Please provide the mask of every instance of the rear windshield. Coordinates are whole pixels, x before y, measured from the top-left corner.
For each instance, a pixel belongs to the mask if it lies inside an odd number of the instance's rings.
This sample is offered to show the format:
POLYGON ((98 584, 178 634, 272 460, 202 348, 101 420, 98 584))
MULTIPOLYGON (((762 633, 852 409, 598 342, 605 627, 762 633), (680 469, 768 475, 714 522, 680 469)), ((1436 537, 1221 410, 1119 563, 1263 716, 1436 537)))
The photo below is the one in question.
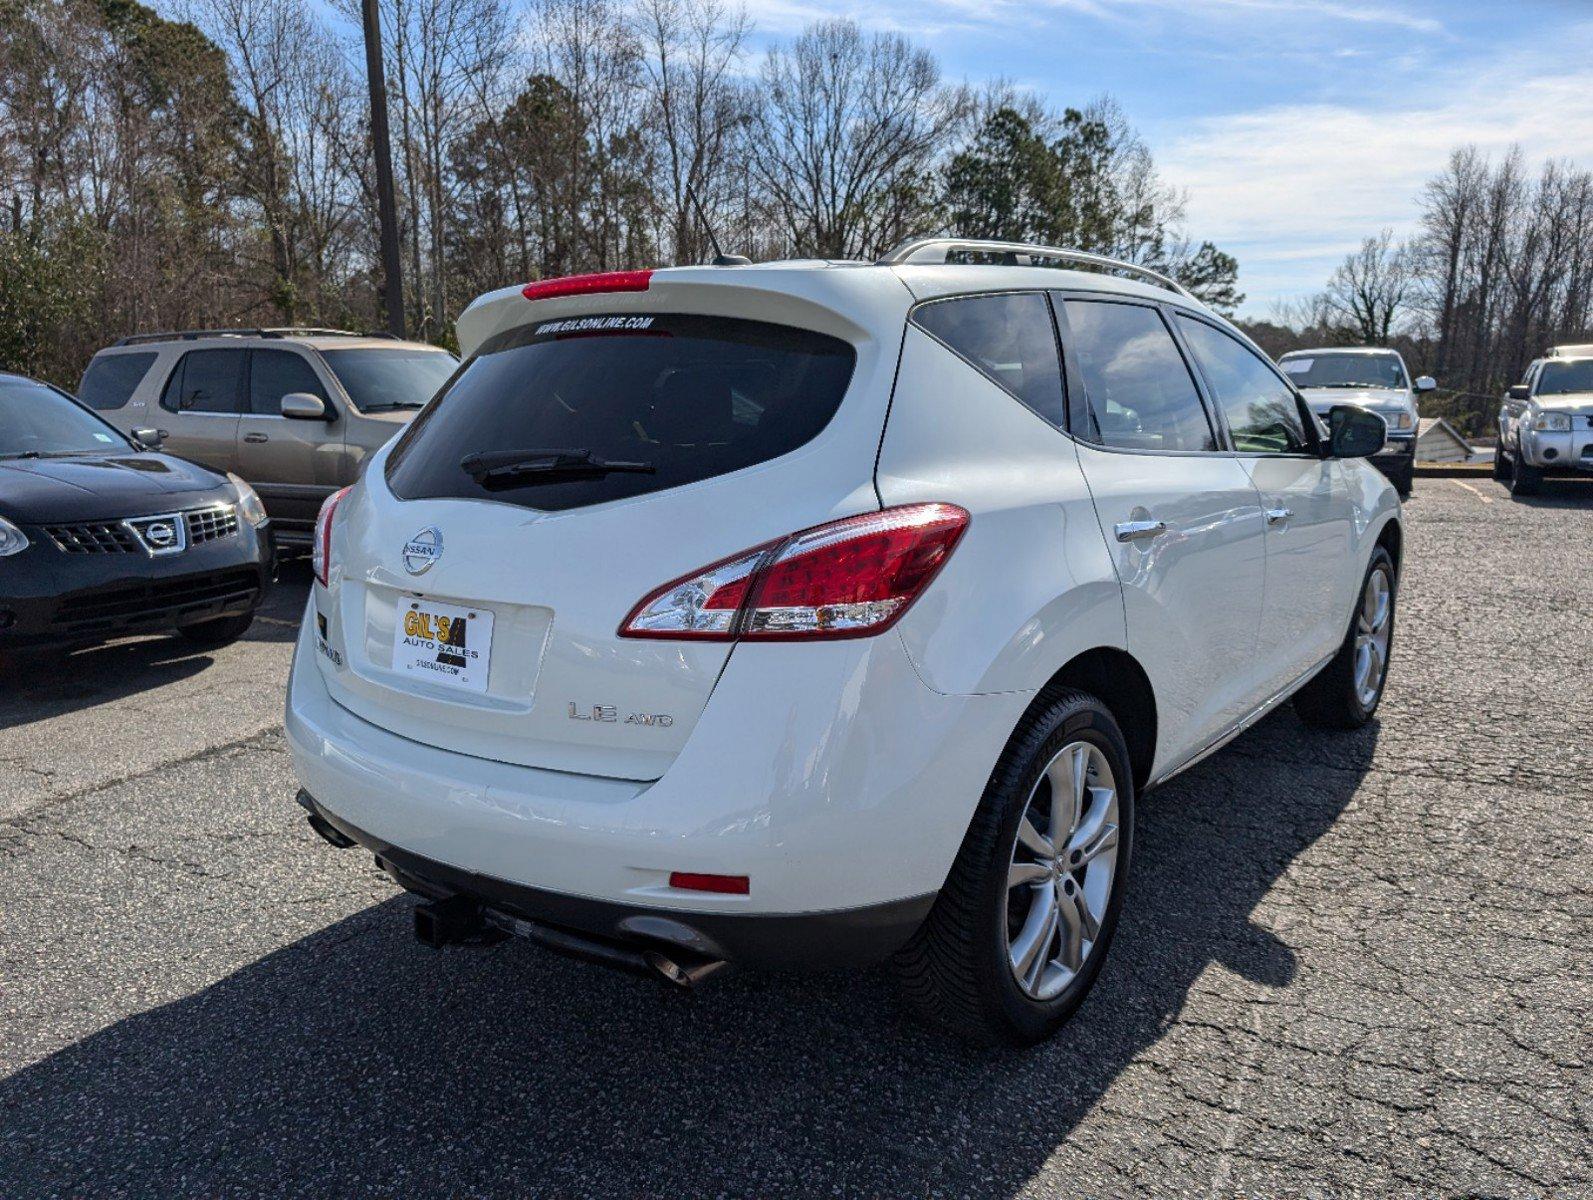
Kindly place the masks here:
POLYGON ((102 354, 91 361, 79 384, 78 397, 81 402, 97 410, 115 410, 125 406, 157 357, 155 352, 102 354))
POLYGON ((766 323, 718 317, 649 315, 555 319, 487 341, 442 397, 416 420, 396 444, 387 467, 388 486, 402 498, 488 498, 543 510, 562 510, 664 490, 744 468, 789 452, 814 438, 835 414, 851 376, 856 354, 846 342, 824 335, 766 323), (499 472, 497 478, 481 478, 461 465, 476 455, 493 455, 500 461, 524 450, 531 461, 557 450, 603 462, 630 464, 624 471, 499 472))
POLYGON ((321 354, 347 392, 356 407, 365 412, 422 407, 439 389, 459 365, 453 355, 441 350, 383 348, 325 349, 321 354))

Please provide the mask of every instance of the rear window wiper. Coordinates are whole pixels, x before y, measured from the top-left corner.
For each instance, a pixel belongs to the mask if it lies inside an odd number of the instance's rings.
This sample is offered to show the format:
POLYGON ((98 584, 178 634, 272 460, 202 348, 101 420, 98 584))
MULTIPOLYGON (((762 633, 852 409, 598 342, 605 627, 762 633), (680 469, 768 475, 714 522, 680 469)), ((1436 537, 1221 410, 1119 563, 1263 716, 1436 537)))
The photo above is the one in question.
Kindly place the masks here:
POLYGON ((537 448, 473 453, 461 460, 460 467, 480 485, 509 484, 527 477, 542 476, 573 478, 598 476, 616 473, 653 474, 658 469, 653 464, 602 459, 586 449, 537 448))

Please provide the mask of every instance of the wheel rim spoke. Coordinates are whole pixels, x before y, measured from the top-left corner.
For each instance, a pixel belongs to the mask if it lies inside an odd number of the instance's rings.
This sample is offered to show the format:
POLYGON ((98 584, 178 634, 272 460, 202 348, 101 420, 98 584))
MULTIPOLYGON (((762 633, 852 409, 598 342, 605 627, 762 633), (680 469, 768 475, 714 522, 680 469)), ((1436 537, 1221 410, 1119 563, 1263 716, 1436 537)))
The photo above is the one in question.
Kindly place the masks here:
POLYGON ((1115 794, 1108 793, 1097 797, 1089 816, 1077 831, 1069 845, 1066 865, 1072 870, 1088 864, 1105 852, 1115 849, 1118 839, 1118 829, 1115 819, 1116 813, 1115 794))
POLYGON ((1051 841, 1037 830, 1026 811, 1019 825, 1018 834, 1018 842, 1036 856, 1043 859, 1055 858, 1056 850, 1051 841))
POLYGON ((1054 889, 1047 884, 1035 889, 1033 903, 1023 928, 1011 944, 1010 957, 1015 974, 1025 983, 1026 988, 1032 989, 1031 977, 1037 981, 1038 975, 1037 967, 1042 969, 1049 956, 1048 951, 1057 929, 1058 911, 1054 889))
POLYGON ((1053 761, 1043 775, 1050 785, 1050 817, 1047 833, 1053 845, 1059 847, 1065 845, 1078 821, 1089 763, 1088 747, 1081 743, 1076 743, 1062 751, 1053 761))
POLYGON ((1058 883, 1056 900, 1062 933, 1059 959, 1062 965, 1074 973, 1083 965, 1084 943, 1087 937, 1081 917, 1080 907, 1075 901, 1078 891, 1076 886, 1072 888, 1073 895, 1063 894, 1062 886, 1058 883))
POLYGON ((1009 868, 1007 885, 1009 889, 1028 884, 1032 884, 1050 880, 1051 870, 1046 864, 1029 862, 1013 862, 1009 868))

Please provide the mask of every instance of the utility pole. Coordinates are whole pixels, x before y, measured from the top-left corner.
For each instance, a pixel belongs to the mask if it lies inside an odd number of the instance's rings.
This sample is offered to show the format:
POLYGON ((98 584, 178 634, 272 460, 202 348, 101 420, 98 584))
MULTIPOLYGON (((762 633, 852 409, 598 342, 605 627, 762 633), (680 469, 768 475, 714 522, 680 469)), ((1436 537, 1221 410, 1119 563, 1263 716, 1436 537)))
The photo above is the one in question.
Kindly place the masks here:
POLYGON ((362 17, 370 95, 372 140, 375 162, 384 284, 384 296, 388 331, 398 338, 405 338, 402 270, 391 153, 383 58, 377 0, 362 0, 362 17))

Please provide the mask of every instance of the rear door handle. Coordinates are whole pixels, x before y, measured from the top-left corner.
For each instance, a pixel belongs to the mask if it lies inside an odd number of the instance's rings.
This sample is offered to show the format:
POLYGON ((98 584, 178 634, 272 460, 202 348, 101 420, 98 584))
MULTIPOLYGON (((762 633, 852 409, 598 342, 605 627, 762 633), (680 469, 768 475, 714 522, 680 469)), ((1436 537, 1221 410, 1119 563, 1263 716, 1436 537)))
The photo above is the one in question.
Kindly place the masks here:
POLYGON ((266 434, 257 432, 251 432, 244 435, 243 442, 254 444, 265 443, 270 440, 266 434))
POLYGON ((1286 522, 1294 515, 1291 509, 1285 507, 1268 509, 1265 511, 1266 523, 1270 526, 1278 525, 1286 522))
POLYGON ((1115 533, 1117 540, 1124 543, 1152 539, 1167 531, 1167 524, 1163 521, 1129 521, 1116 524, 1115 533))

